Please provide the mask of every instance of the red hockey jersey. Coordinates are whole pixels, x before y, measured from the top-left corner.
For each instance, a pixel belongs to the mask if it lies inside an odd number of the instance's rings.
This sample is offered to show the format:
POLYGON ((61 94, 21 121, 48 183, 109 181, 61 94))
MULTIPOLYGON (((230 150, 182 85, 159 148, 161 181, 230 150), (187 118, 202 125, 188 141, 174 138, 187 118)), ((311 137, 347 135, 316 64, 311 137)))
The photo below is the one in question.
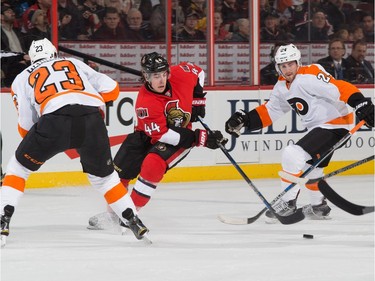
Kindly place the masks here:
POLYGON ((171 67, 170 76, 167 83, 169 83, 169 90, 163 94, 157 94, 150 91, 143 85, 138 94, 135 109, 137 119, 136 130, 144 132, 152 138, 152 143, 159 141, 173 145, 177 144, 179 140, 179 134, 168 128, 171 126, 191 128, 191 117, 193 97, 193 93, 195 86, 199 83, 203 88, 204 80, 204 71, 199 67, 193 64, 185 62, 171 67))

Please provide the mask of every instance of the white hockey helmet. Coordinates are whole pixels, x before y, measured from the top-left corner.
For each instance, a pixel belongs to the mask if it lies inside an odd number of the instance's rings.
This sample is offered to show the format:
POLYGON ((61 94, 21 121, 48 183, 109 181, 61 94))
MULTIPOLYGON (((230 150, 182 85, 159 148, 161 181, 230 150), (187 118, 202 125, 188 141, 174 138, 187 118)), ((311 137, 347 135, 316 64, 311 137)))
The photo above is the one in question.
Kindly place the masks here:
POLYGON ((32 64, 39 60, 44 59, 50 59, 56 57, 57 57, 57 51, 55 47, 48 39, 44 38, 44 39, 32 41, 29 51, 29 56, 32 64))
POLYGON ((290 44, 288 45, 284 45, 279 47, 276 53, 274 58, 275 60, 275 67, 277 71, 281 76, 283 74, 282 73, 278 65, 286 62, 297 61, 298 68, 300 65, 301 67, 301 53, 298 49, 294 44, 290 44))

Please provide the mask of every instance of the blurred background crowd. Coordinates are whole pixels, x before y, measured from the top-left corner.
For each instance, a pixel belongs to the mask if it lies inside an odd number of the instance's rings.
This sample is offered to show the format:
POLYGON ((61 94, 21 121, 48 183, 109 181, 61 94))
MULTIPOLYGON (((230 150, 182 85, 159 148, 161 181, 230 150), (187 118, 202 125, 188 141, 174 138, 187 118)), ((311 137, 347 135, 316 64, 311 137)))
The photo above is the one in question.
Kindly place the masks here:
MULTIPOLYGON (((374 1, 326 0, 260 0, 259 14, 260 18, 260 27, 259 34, 261 43, 271 43, 277 45, 281 42, 328 43, 330 52, 325 67, 337 66, 329 60, 339 61, 341 69, 336 74, 336 69, 329 70, 338 77, 356 83, 374 83, 374 71, 371 64, 365 66, 360 80, 358 72, 350 74, 349 68, 357 62, 356 67, 362 66, 367 44, 374 44, 374 1), (343 42, 353 44, 351 57, 355 61, 342 62, 345 48, 343 42)), ((166 22, 165 18, 166 0, 58 0, 58 27, 59 41, 95 41, 118 42, 164 42, 166 37, 166 22)), ((51 39, 51 12, 52 0, 1 0, 1 40, 2 86, 8 86, 14 76, 29 63, 27 51, 32 41, 44 38, 51 39)), ((250 42, 249 0, 215 0, 213 21, 215 41, 221 43, 250 42)), ((205 42, 207 31, 207 0, 172 0, 172 42, 205 42)), ((272 79, 277 73, 268 73, 266 68, 262 75, 262 84, 272 84, 265 75, 269 74, 272 79)))

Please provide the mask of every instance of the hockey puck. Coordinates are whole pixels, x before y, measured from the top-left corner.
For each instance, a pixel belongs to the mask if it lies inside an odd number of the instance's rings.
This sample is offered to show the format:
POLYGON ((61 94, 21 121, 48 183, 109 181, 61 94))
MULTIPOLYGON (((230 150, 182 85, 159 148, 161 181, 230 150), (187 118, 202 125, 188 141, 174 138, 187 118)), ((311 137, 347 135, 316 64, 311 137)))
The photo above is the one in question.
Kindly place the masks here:
POLYGON ((303 234, 303 238, 309 239, 313 239, 315 237, 313 235, 309 234, 303 234))

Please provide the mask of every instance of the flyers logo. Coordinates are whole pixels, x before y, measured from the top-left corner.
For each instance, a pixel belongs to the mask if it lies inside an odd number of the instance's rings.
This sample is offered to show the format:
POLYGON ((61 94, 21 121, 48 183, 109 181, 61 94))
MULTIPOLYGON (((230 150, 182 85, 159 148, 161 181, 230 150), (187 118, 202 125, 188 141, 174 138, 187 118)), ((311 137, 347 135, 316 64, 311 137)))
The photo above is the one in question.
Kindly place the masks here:
POLYGON ((136 111, 137 117, 141 119, 143 119, 149 116, 148 111, 148 109, 146 108, 137 108, 136 111))

